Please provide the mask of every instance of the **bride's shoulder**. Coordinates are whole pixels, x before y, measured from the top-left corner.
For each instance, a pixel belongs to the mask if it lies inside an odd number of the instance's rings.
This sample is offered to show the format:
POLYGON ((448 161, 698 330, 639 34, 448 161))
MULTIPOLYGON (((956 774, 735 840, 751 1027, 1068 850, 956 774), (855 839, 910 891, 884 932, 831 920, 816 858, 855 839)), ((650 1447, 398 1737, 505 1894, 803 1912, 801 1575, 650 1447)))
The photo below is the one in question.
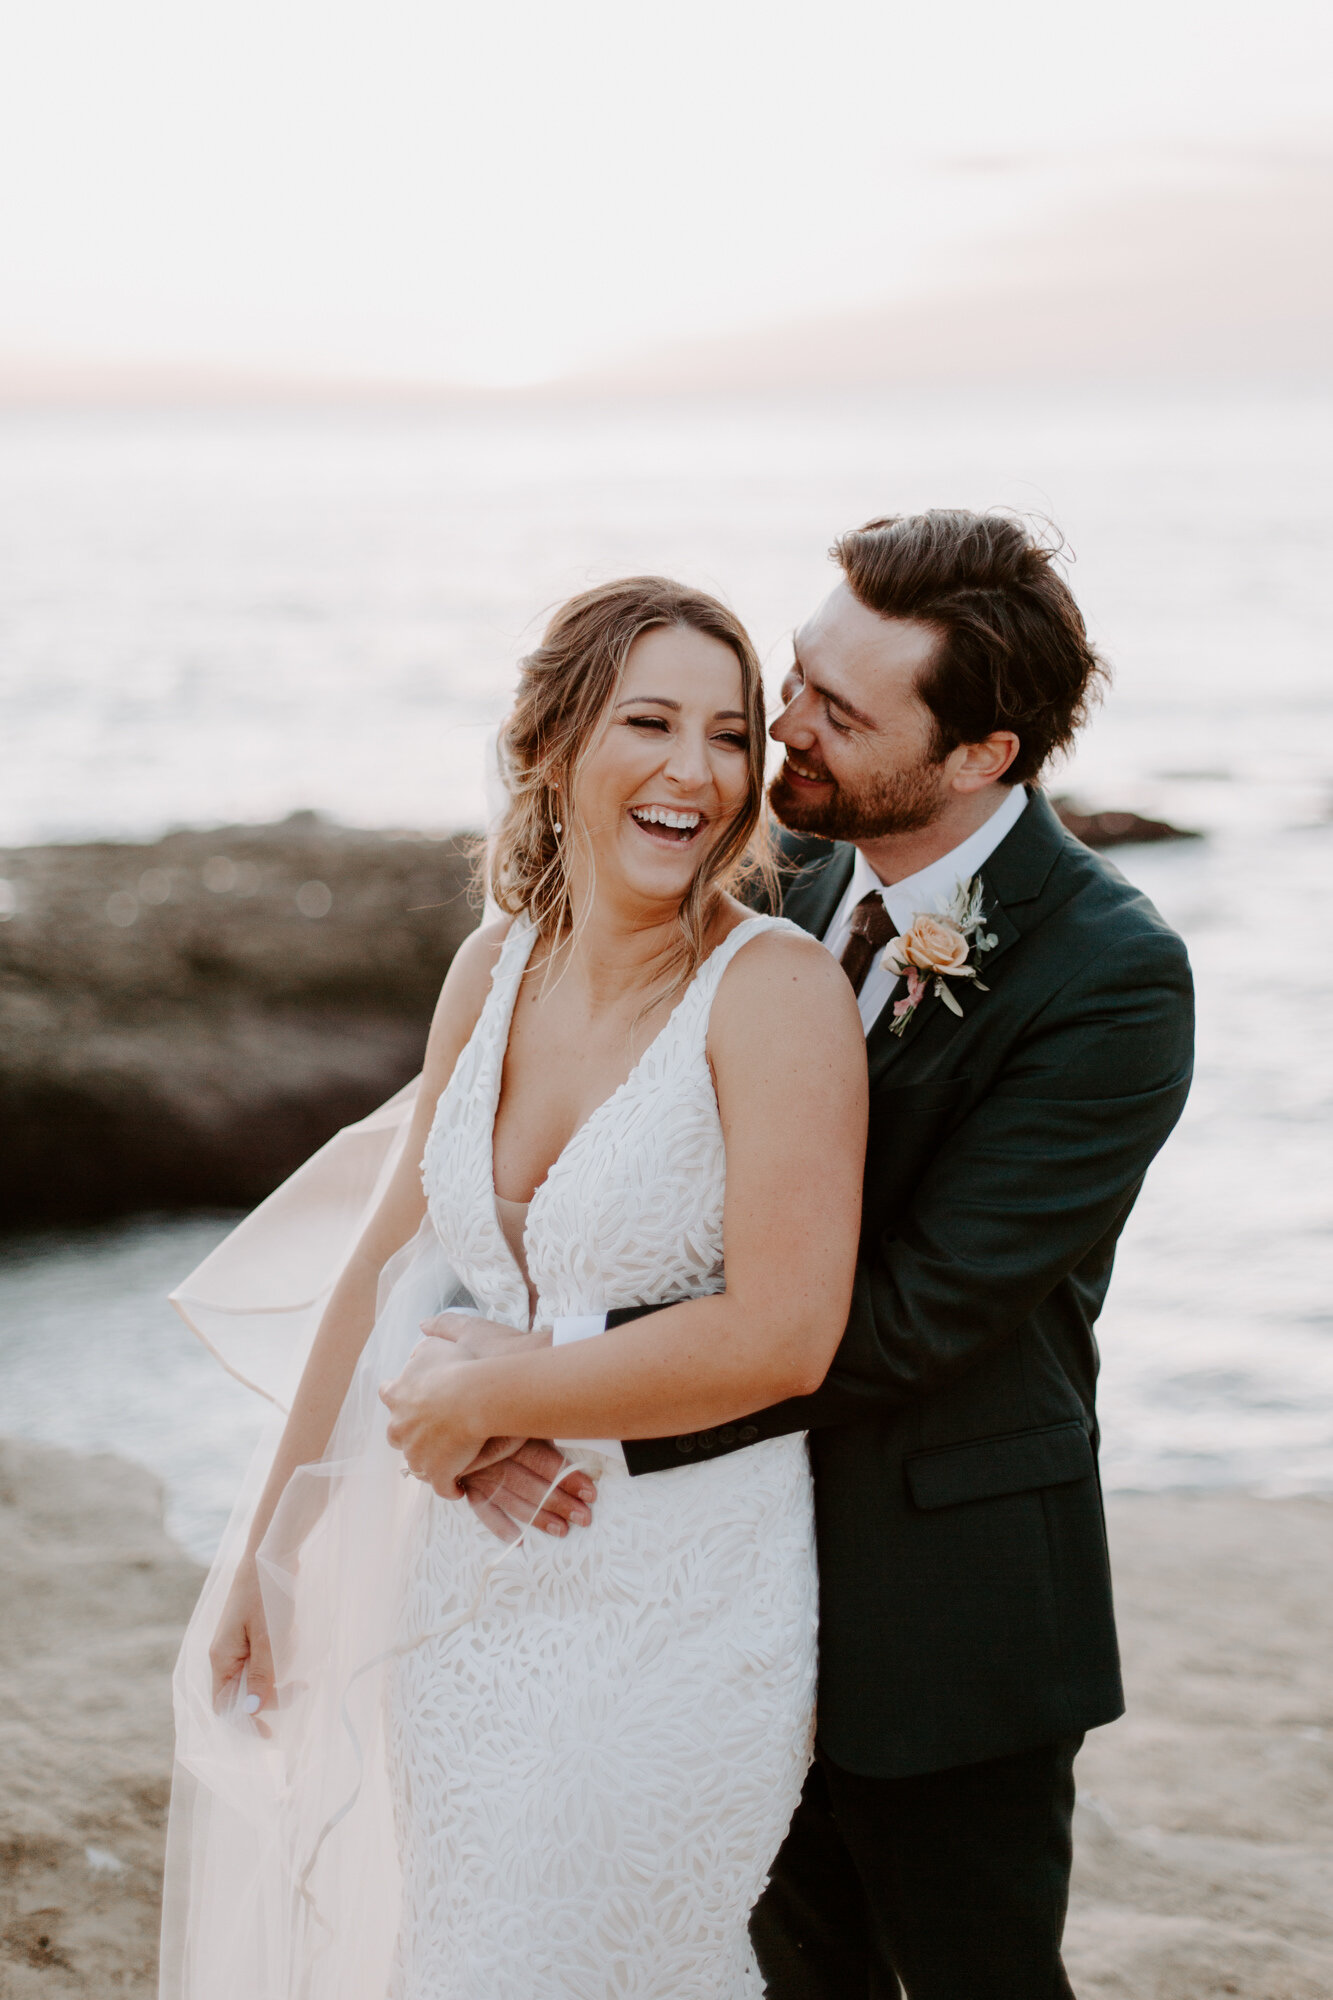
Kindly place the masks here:
POLYGON ((812 1134, 817 1145, 825 1126, 845 1137, 863 1116, 867 1074, 862 1026, 852 986, 842 968, 819 941, 785 926, 767 925, 751 933, 728 963, 712 1005, 707 1038, 707 1052, 728 1145, 742 1132, 761 1133, 764 1144, 780 1147, 793 1104, 802 1105, 803 1143, 812 1134))
POLYGON ((428 1079, 438 1070, 450 1073, 459 1053, 473 1032, 490 988, 491 978, 513 920, 505 916, 472 932, 455 953, 448 970, 435 1008, 427 1048, 424 1073, 428 1079))
POLYGON ((729 960, 724 980, 753 980, 770 975, 780 967, 792 978, 824 981, 830 968, 841 974, 841 969, 821 942, 785 918, 764 916, 758 917, 753 911, 742 910, 738 921, 728 929, 724 944, 739 932, 748 931, 729 960))
POLYGON ((515 919, 503 916, 480 927, 468 936, 454 954, 441 991, 440 1005, 472 1007, 474 1020, 484 1001, 494 969, 515 919))
POLYGON ((844 971, 820 941, 780 919, 755 929, 734 953, 723 974, 713 1007, 710 1038, 750 1035, 768 1028, 779 1038, 811 1032, 833 1035, 859 1050, 864 1039, 855 999, 844 971))

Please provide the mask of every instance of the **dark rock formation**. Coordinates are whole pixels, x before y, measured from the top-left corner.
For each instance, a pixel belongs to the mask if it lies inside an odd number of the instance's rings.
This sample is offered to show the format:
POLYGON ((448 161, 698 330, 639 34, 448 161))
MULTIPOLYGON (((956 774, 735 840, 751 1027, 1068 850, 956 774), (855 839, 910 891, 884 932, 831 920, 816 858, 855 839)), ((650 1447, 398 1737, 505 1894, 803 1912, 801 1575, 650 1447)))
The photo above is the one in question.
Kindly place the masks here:
POLYGON ((1050 802, 1063 823, 1075 836, 1091 848, 1102 849, 1131 844, 1195 839, 1201 837, 1196 831, 1178 828, 1166 822, 1146 818, 1132 812, 1118 811, 1087 811, 1067 797, 1053 797, 1050 802))
POLYGON ((308 813, 275 825, 173 833, 151 845, 100 843, 0 851, 0 1183, 0 1220, 10 1224, 156 1208, 250 1204, 262 1197, 339 1126, 367 1112, 419 1069, 434 1001, 454 950, 476 922, 463 843, 341 829, 308 813))

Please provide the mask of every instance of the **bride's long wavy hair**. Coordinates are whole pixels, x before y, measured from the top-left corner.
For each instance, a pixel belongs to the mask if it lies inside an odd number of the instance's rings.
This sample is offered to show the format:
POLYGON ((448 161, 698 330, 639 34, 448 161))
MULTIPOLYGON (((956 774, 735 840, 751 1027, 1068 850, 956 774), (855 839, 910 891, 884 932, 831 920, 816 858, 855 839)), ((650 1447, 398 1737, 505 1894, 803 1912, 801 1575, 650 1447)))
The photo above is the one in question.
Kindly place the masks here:
POLYGON ((578 775, 616 693, 630 649, 639 636, 653 629, 687 627, 728 645, 739 663, 749 745, 745 801, 704 856, 679 907, 680 945, 669 968, 673 985, 692 976, 706 955, 708 919, 716 896, 755 875, 770 879, 773 871, 765 814, 765 714, 760 664, 745 628, 726 606, 703 592, 657 576, 636 576, 595 587, 568 600, 552 615, 538 647, 521 661, 517 697, 498 739, 508 804, 486 847, 485 872, 490 895, 502 911, 528 914, 549 946, 572 933, 575 921, 570 870, 574 843, 581 841, 592 859, 575 805, 578 775))

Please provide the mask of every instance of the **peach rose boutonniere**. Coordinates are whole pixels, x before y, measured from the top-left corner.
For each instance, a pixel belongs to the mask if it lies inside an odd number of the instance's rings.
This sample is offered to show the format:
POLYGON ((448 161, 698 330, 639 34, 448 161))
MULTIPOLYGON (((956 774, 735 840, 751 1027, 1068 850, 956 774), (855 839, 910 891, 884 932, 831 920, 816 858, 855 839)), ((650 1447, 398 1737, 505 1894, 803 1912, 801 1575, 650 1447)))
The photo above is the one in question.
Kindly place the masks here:
POLYGON ((961 1019, 963 1010, 947 982, 955 979, 972 981, 977 990, 988 991, 969 959, 992 948, 999 940, 984 929, 981 880, 975 878, 960 884, 946 909, 933 913, 916 913, 908 930, 890 941, 881 961, 891 973, 907 979, 906 996, 894 1003, 892 1033, 900 1036, 929 990, 961 1019))

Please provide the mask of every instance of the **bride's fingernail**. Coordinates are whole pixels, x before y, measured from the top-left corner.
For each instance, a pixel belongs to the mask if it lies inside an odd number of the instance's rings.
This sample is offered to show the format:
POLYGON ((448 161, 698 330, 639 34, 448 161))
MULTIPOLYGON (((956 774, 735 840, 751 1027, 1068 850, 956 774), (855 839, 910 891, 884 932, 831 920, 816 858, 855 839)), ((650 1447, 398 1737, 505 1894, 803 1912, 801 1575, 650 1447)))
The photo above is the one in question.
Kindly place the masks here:
POLYGON ((246 1713, 252 1715, 258 1712, 261 1706, 261 1697, 256 1694, 250 1694, 244 1702, 244 1709, 246 1713))

